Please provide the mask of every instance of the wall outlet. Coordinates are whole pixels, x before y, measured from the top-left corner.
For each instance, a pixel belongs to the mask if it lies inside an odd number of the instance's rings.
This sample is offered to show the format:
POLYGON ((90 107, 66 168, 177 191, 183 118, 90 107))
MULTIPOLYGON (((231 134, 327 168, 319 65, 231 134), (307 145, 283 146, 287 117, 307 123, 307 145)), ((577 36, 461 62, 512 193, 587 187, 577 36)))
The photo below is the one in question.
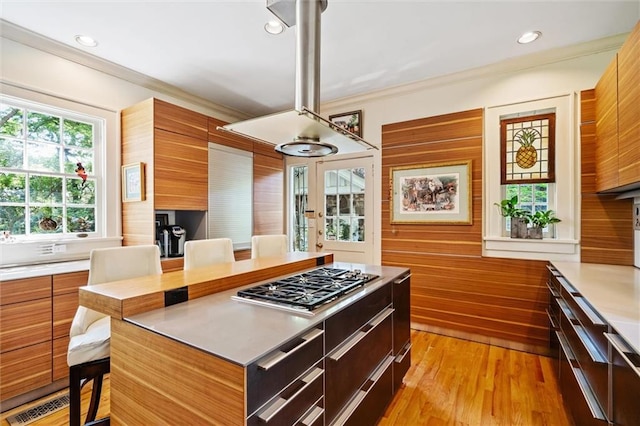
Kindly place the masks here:
POLYGON ((66 252, 66 245, 62 244, 62 245, 55 244, 57 245, 53 245, 53 252, 55 253, 59 253, 66 252))
POLYGON ((634 229, 636 230, 640 230, 640 204, 634 204, 633 209, 634 207, 633 215, 634 229))

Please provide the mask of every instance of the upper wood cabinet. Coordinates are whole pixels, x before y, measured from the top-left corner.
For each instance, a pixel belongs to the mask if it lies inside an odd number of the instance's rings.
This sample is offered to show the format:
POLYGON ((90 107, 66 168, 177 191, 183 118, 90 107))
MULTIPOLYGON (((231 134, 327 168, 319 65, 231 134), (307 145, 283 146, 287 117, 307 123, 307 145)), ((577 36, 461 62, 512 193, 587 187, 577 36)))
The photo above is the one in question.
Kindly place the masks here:
POLYGON ((618 116, 617 93, 617 55, 608 66, 595 88, 596 100, 596 190, 601 191, 614 188, 618 186, 618 116))
POLYGON ((206 211, 208 200, 208 116, 156 99, 151 98, 123 110, 121 116, 122 164, 145 162, 146 195, 144 201, 123 203, 122 216, 124 245, 155 244, 155 210, 185 210, 206 211))
POLYGON ((640 186, 640 21, 605 71, 595 88, 596 128, 596 191, 626 190, 640 186))
POLYGON ((618 53, 618 120, 619 186, 640 182, 640 23, 639 21, 633 32, 618 53))

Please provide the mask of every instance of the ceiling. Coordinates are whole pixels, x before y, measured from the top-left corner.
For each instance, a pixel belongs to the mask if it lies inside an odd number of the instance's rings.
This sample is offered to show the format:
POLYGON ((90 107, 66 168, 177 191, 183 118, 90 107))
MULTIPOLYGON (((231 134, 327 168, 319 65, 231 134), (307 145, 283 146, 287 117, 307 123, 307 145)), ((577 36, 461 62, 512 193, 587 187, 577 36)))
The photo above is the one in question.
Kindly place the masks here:
MULTIPOLYGON (((1 0, 0 19, 176 87, 190 94, 236 110, 250 117, 290 109, 294 102, 295 54, 295 26, 278 35, 265 33, 264 24, 274 17, 266 7, 266 0, 150 1, 59 1, 1 0), (100 42, 96 48, 80 47, 73 38, 78 34, 88 35, 100 42)), ((328 6, 321 18, 321 101, 325 102, 454 73, 534 53, 577 44, 629 32, 640 18, 640 1, 522 1, 518 0, 486 1, 369 0, 328 0, 328 6), (527 46, 515 42, 522 32, 539 29, 544 35, 537 41, 527 46)))

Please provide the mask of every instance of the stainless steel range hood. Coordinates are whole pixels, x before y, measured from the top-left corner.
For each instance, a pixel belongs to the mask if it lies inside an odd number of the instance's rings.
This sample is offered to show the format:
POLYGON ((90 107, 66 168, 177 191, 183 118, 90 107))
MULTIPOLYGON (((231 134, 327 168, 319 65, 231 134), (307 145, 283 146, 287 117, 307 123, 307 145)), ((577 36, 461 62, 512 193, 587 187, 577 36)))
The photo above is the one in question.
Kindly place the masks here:
POLYGON ((319 115, 320 69, 320 49, 321 13, 327 8, 327 0, 267 0, 267 8, 289 27, 296 25, 296 60, 295 109, 222 126, 221 130, 232 132, 252 139, 276 145, 276 150, 286 155, 305 157, 317 157, 337 153, 349 153, 378 148, 358 136, 330 122, 319 115))

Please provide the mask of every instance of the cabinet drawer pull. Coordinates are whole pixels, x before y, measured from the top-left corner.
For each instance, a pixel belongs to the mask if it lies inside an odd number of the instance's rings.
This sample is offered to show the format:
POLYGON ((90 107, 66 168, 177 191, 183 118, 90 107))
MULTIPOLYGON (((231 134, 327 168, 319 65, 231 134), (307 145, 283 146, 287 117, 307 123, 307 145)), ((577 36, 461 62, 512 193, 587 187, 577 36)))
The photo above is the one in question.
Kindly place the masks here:
POLYGON ((553 286, 548 282, 546 284, 549 290, 553 297, 557 298, 561 297, 561 296, 553 286))
MULTIPOLYGON (((602 364, 606 364, 607 360, 594 345, 591 339, 586 332, 582 326, 575 324, 576 320, 569 315, 572 313, 566 311, 564 307, 561 306, 562 313, 566 316, 568 324, 573 330, 587 352, 591 360, 596 363, 602 364)), ((568 310, 568 306, 565 308, 568 310)))
POLYGON ((569 293, 573 295, 574 294, 579 294, 579 293, 565 278, 561 276, 556 277, 562 287, 569 293))
POLYGON ((547 315, 552 329, 556 330, 559 328, 556 322, 556 320, 549 310, 550 309, 546 309, 545 311, 547 315))
POLYGON ((572 366, 574 361, 575 363, 575 357, 570 347, 563 334, 562 332, 556 331, 556 335, 558 339, 560 347, 568 361, 572 366))
POLYGON ((305 384, 287 399, 280 398, 257 417, 263 422, 268 423, 283 409, 290 403, 293 401, 302 393, 317 379, 323 375, 324 371, 320 368, 316 368, 300 380, 305 384), (266 415, 268 417, 262 417, 266 415))
POLYGON ((338 361, 358 343, 364 338, 381 323, 394 312, 394 308, 387 308, 376 316, 353 336, 339 347, 339 349, 333 352, 329 357, 332 361, 338 361), (365 331, 362 329, 368 329, 365 331))
POLYGON ((369 380, 374 383, 376 383, 384 373, 387 369, 393 362, 394 361, 394 357, 390 355, 386 357, 382 364, 378 367, 370 377, 369 380))
POLYGON ((403 352, 397 356, 396 355, 395 362, 398 363, 402 363, 402 362, 407 354, 408 354, 412 346, 413 345, 409 342, 403 349, 403 352))
POLYGON ((586 300, 582 297, 573 297, 575 301, 584 312, 589 319, 593 325, 600 326, 608 326, 601 318, 597 312, 593 310, 586 300))
POLYGON ((394 284, 399 285, 397 284, 401 284, 411 277, 411 274, 409 274, 399 279, 395 280, 394 279, 394 284))
POLYGON ((636 374, 640 377, 640 365, 636 365, 629 357, 628 354, 635 354, 635 351, 626 344, 618 335, 606 332, 602 334, 604 334, 605 338, 609 341, 612 346, 620 355, 636 374))
POLYGON ((258 364, 258 367, 263 370, 268 370, 293 354, 320 336, 324 335, 324 330, 318 329, 314 329, 302 337, 302 342, 291 350, 287 352, 280 351, 275 354, 270 358, 263 361, 258 364))
POLYGON ((316 405, 313 408, 308 414, 306 417, 300 420, 300 424, 307 426, 314 424, 324 412, 325 411, 323 408, 316 405))

